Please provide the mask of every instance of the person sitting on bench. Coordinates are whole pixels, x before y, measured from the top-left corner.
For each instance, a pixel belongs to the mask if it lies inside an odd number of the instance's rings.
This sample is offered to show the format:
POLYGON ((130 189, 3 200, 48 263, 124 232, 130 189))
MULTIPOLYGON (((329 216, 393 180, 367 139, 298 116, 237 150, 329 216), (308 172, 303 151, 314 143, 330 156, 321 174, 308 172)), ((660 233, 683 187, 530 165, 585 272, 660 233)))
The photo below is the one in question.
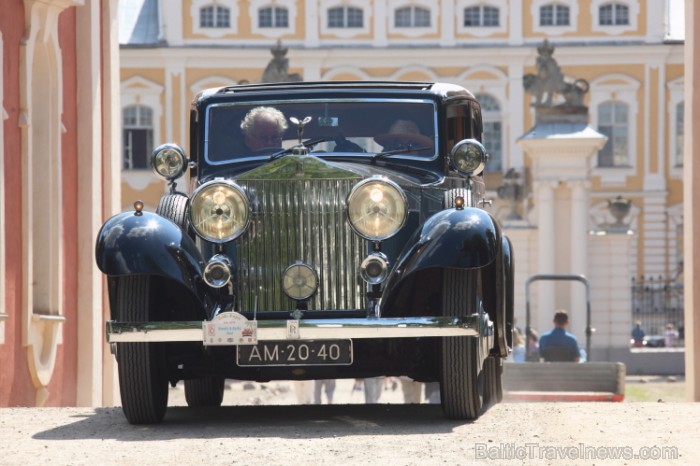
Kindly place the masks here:
POLYGON ((567 332, 565 328, 568 323, 568 313, 564 310, 558 310, 555 314, 553 322, 555 327, 549 332, 541 336, 539 342, 539 349, 541 357, 547 362, 579 362, 580 352, 577 340, 575 336, 567 332))

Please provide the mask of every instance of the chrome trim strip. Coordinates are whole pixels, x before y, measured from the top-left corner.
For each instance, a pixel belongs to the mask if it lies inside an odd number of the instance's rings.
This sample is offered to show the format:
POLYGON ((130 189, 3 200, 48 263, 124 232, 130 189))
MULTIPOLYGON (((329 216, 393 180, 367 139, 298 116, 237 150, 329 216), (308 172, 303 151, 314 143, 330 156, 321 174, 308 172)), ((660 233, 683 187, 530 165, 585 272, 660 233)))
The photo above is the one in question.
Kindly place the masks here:
MULTIPOLYGON (((386 318, 312 319, 298 320, 298 340, 333 339, 401 338, 464 336, 478 336, 480 319, 478 314, 466 317, 432 317, 386 318)), ((106 325, 108 343, 129 342, 160 342, 203 341, 202 321, 127 323, 108 321, 106 325)), ((258 322, 257 336, 259 341, 289 340, 288 320, 267 320, 258 322)))

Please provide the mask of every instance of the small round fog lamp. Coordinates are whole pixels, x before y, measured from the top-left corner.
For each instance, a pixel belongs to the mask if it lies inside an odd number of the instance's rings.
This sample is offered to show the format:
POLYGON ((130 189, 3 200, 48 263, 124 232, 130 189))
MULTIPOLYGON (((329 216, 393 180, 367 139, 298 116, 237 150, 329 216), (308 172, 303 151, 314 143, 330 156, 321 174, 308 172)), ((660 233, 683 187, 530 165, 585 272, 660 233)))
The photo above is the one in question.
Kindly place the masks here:
POLYGON ((319 283, 318 277, 314 269, 310 266, 306 264, 298 262, 288 267, 283 274, 283 290, 286 295, 294 300, 301 301, 308 299, 316 293, 319 283))

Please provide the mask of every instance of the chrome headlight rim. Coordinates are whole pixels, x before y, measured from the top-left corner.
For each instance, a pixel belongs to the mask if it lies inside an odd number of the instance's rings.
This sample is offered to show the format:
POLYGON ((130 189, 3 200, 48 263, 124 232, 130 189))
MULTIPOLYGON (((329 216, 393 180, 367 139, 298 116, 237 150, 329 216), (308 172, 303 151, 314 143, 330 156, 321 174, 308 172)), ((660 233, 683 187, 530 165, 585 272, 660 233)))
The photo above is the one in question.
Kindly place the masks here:
POLYGON ((320 286, 319 276, 315 269, 310 265, 301 261, 297 261, 286 268, 282 274, 282 290, 288 298, 298 301, 306 301, 316 294, 320 286), (291 287, 287 286, 287 279, 291 279, 294 270, 303 270, 309 273, 309 277, 313 280, 311 281, 312 285, 305 283, 304 285, 311 289, 308 293, 293 295, 290 291, 291 287))
POLYGON ((181 177, 185 172, 188 166, 188 159, 184 150, 178 145, 170 143, 166 143, 157 147, 151 152, 150 163, 152 171, 158 176, 169 181, 173 181, 181 177), (165 164, 164 159, 169 156, 174 156, 176 164, 174 169, 168 171, 157 168, 165 164))
POLYGON ((408 217, 408 199, 403 189, 395 182, 383 176, 376 175, 358 182, 351 190, 346 199, 346 216, 351 229, 358 235, 367 240, 376 242, 385 240, 394 236, 402 229, 406 222, 408 217), (403 204, 403 216, 392 230, 383 235, 373 235, 369 234, 353 223, 353 219, 351 215, 351 204, 361 190, 366 189, 368 184, 380 183, 385 185, 398 194, 399 201, 403 204))
POLYGON ((251 215, 250 203, 245 190, 233 181, 224 179, 215 179, 207 182, 198 187, 193 193, 188 204, 188 218, 189 222, 196 234, 205 240, 213 243, 220 244, 235 240, 239 237, 247 230, 250 223, 251 215), (197 207, 199 198, 220 186, 225 189, 229 189, 238 196, 243 206, 240 213, 244 215, 243 221, 239 222, 239 226, 231 231, 231 233, 219 237, 211 236, 200 230, 199 226, 193 216, 197 207))
POLYGON ((488 159, 488 155, 486 150, 482 143, 475 139, 463 139, 453 146, 450 152, 450 159, 455 170, 464 176, 476 176, 484 171, 488 159))

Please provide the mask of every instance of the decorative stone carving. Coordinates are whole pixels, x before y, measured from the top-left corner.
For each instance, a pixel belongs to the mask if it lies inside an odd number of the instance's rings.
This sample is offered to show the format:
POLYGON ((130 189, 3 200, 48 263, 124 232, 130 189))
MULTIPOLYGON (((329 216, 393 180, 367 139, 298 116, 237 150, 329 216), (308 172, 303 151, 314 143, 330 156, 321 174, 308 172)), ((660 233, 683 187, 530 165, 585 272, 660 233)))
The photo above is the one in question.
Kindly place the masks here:
POLYGON ((288 74, 289 64, 289 60, 286 56, 288 49, 281 46, 281 41, 278 39, 276 47, 269 49, 273 56, 273 59, 269 62, 264 71, 261 82, 265 83, 280 82, 293 82, 304 81, 301 75, 297 73, 288 74))
POLYGON ((590 87, 588 81, 584 79, 577 79, 572 82, 565 79, 561 69, 553 56, 555 47, 550 45, 546 38, 543 44, 537 48, 538 54, 536 61, 536 74, 529 73, 523 76, 523 82, 525 90, 533 95, 532 106, 539 108, 543 107, 550 108, 554 106, 554 96, 559 93, 565 101, 555 107, 583 107, 583 99, 590 87))
POLYGON ((519 181, 520 175, 514 168, 510 168, 504 176, 503 184, 497 188, 497 194, 499 198, 506 200, 509 204, 510 212, 505 218, 505 220, 521 220, 522 218, 518 212, 519 205, 523 198, 524 192, 523 186, 519 181))

